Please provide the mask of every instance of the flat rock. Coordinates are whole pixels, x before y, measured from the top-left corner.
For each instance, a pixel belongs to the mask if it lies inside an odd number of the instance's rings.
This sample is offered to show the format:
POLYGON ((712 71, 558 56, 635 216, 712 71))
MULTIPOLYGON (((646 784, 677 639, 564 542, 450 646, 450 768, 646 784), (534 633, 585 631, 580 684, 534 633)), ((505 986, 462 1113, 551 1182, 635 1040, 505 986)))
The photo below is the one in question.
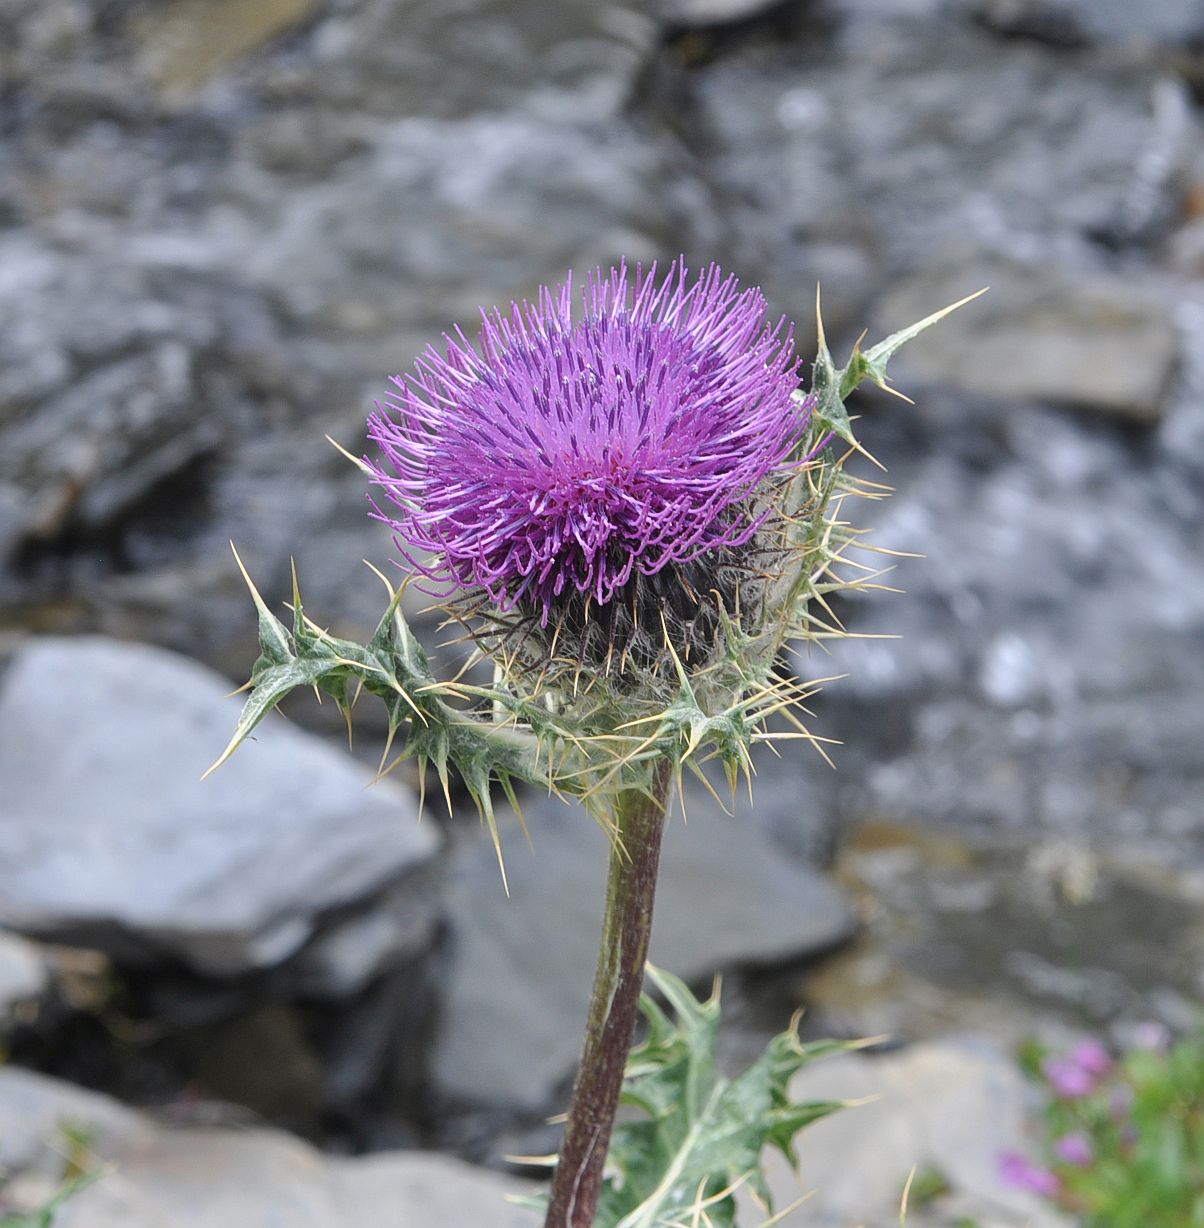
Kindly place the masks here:
POLYGON ((901 1195, 910 1170, 936 1169, 950 1189, 926 1208, 912 1208, 907 1224, 916 1228, 972 1221, 980 1228, 1056 1228, 1066 1222, 1030 1194, 1007 1187, 1000 1178, 1000 1154, 1025 1146, 1025 1086, 1015 1062, 985 1040, 971 1037, 919 1045, 884 1057, 849 1055, 818 1062, 797 1074, 790 1087, 795 1100, 868 1099, 804 1130, 797 1143, 801 1170, 796 1175, 778 1154, 771 1154, 767 1165, 776 1208, 788 1206, 808 1191, 813 1191, 800 1218, 813 1228, 897 1228, 901 1195))
POLYGON ((37 999, 49 985, 50 977, 48 965, 36 946, 15 935, 0 931, 0 1030, 4 1025, 12 1011, 24 1003, 37 999))
MULTIPOLYGON (((899 379, 912 378, 975 395, 1026 401, 1036 400, 1089 408, 1146 423, 1159 420, 1178 363, 1180 344, 1170 308, 1149 294, 1137 293, 1129 280, 1111 276, 1077 273, 1043 264, 1027 265, 979 260, 973 270, 990 292, 911 344, 898 360, 899 379)), ((884 298, 879 315, 888 331, 900 327, 980 287, 967 285, 965 264, 953 269, 936 269, 917 274, 884 298)))
POLYGON ((165 1129, 112 1101, 42 1076, 10 1068, 0 1070, 0 1163, 19 1174, 15 1187, 43 1197, 62 1165, 58 1134, 64 1122, 90 1132, 89 1157, 93 1164, 112 1166, 105 1176, 66 1203, 55 1218, 56 1228, 247 1228, 360 1228, 367 1224, 389 1224, 401 1228, 532 1228, 535 1217, 506 1203, 507 1195, 527 1192, 528 1187, 440 1155, 410 1152, 351 1159, 327 1158, 303 1142, 276 1131, 203 1128, 165 1129))
POLYGON ((744 22, 773 11, 787 7, 791 0, 659 0, 656 9, 662 19, 674 25, 683 27, 706 28, 744 22))
MULTIPOLYGON (((529 851, 513 822, 504 823, 502 833, 512 896, 505 897, 491 845, 484 837, 456 851, 446 905, 454 929, 452 965, 432 1061, 433 1082, 442 1093, 461 1102, 542 1108, 576 1061, 596 957, 608 851, 606 835, 578 808, 541 798, 523 807, 534 845, 529 851)), ((777 961, 831 949, 851 936, 856 923, 846 895, 817 871, 789 859, 747 814, 729 818, 695 797, 685 824, 678 813, 670 819, 662 861, 651 960, 690 981, 734 965, 777 961)))
POLYGON ((344 754, 272 717, 227 765, 203 782, 199 777, 229 739, 240 710, 224 679, 187 659, 156 649, 93 638, 29 640, 13 660, 0 692, 0 877, 5 883, 0 922, 29 933, 100 948, 123 960, 175 957, 208 974, 231 975, 280 963, 310 939, 327 910, 359 903, 429 861, 439 843, 433 828, 418 825, 412 795, 388 781, 365 792, 371 774, 344 754))
MULTIPOLYGON (((742 270, 797 320, 808 316, 804 286, 839 281, 809 254, 847 248, 870 263, 860 302, 841 307, 842 353, 888 290, 917 271, 957 261, 964 276, 952 300, 987 284, 977 252, 1003 252, 1074 274, 1099 267, 1099 243, 1117 249, 1163 238, 1182 213, 1182 184, 1196 141, 1191 101, 1186 89, 1141 58, 1093 52, 1089 72, 1067 73, 1064 49, 1025 39, 1007 41, 945 11, 925 19, 926 3, 858 1, 864 19, 842 24, 830 40, 805 27, 787 49, 773 43, 719 58, 694 72, 690 81, 691 114, 717 190, 727 202, 742 270), (922 10, 915 19, 902 19, 908 9, 922 10)), ((1032 282, 1038 292, 1046 280, 1037 269, 1032 282)), ((1155 277, 1139 279, 1156 292, 1155 277)))
POLYGON ((91 1137, 90 1147, 102 1161, 149 1135, 149 1122, 138 1113, 101 1094, 83 1090, 65 1082, 12 1066, 0 1067, 0 1167, 7 1173, 37 1171, 56 1175, 63 1161, 58 1147, 63 1126, 86 1128, 91 1137))
POLYGON ((1196 0, 1145 0, 1140 5, 1127 0, 977 0, 972 9, 987 23, 1000 31, 1060 42, 1113 42, 1164 45, 1185 43, 1204 32, 1204 7, 1196 0))
POLYGON ((167 96, 185 95, 266 42, 304 21, 317 7, 316 0, 265 0, 249 6, 237 0, 173 0, 139 11, 130 26, 143 70, 167 96))

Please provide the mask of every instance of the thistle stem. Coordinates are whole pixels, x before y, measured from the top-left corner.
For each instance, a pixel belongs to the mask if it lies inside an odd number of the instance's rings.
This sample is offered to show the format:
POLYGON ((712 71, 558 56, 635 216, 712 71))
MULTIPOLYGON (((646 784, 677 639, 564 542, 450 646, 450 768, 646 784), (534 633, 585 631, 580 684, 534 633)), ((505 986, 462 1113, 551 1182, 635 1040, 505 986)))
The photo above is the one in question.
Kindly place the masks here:
POLYGON ((672 767, 667 760, 657 766, 649 790, 632 789, 619 794, 615 805, 616 837, 612 844, 601 941, 583 1052, 573 1090, 563 1143, 553 1178, 545 1228, 593 1228, 606 1157, 635 1026, 652 923, 655 892, 672 767))

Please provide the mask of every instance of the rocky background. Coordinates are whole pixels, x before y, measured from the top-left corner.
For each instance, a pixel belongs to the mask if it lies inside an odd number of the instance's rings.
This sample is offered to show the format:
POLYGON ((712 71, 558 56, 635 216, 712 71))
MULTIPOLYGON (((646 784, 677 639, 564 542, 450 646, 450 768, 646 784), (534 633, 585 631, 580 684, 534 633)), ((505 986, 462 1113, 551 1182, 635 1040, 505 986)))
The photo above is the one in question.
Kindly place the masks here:
POLYGON ((1021 1036, 1124 1031, 1146 1018, 1184 1027, 1204 995, 1204 150, 1204 7, 1195 0, 668 0, 646 4, 561 0, 0 0, 0 924, 0 1170, 2 1207, 36 1204, 71 1166, 116 1168, 62 1210, 70 1228, 398 1224, 405 1228, 534 1222, 502 1201, 504 1153, 551 1151, 584 1010, 602 880, 601 841, 585 817, 531 798, 532 851, 509 829, 510 901, 468 808, 416 822, 416 778, 400 773, 365 793, 382 730, 365 704, 351 755, 334 713, 300 702, 203 786, 196 779, 225 743, 254 651, 252 612, 227 544, 233 540, 270 603, 285 601, 292 554, 312 613, 343 635, 369 632, 384 594, 361 560, 387 566, 389 538, 367 519, 361 478, 322 436, 359 450, 370 400, 446 325, 592 264, 676 256, 732 267, 809 332, 817 280, 836 352, 990 284, 990 293, 899 357, 899 381, 917 405, 865 397, 861 433, 897 493, 857 513, 899 558, 883 592, 840 611, 864 638, 799 656, 803 676, 849 675, 816 700, 816 730, 837 740, 835 772, 810 752, 763 763, 756 800, 728 820, 700 793, 670 836, 653 958, 701 984, 724 970, 731 1061, 748 1055, 802 1003, 810 1033, 890 1034, 898 1051, 815 1068, 817 1094, 884 1097, 809 1134, 800 1225, 891 1224, 911 1164, 938 1169, 946 1189, 912 1223, 1044 1224, 1040 1210, 998 1184, 997 1152, 1023 1138, 1023 1101, 1006 1049, 1021 1036))

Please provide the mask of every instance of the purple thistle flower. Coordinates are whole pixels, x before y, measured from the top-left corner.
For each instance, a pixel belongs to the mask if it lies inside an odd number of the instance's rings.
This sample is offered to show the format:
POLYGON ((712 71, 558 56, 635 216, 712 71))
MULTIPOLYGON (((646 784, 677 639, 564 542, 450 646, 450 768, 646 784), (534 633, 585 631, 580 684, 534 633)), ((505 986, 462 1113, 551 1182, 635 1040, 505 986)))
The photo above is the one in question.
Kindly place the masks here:
POLYGON ((431 347, 418 359, 416 374, 399 378, 369 422, 369 434, 383 453, 383 464, 370 463, 375 481, 400 512, 376 514, 396 528, 401 553, 416 570, 451 590, 484 595, 498 610, 525 610, 546 627, 554 612, 606 604, 633 584, 749 543, 771 513, 755 499, 766 479, 791 465, 810 410, 794 398, 799 368, 790 329, 768 323, 764 297, 713 266, 691 283, 679 262, 662 281, 638 268, 632 280, 624 267, 590 275, 583 292, 583 316, 574 321, 572 282, 540 290, 536 303, 512 304, 508 313, 484 311, 477 349, 458 330, 442 354, 431 347))
POLYGON ((1054 1144, 1054 1152, 1057 1157, 1066 1163, 1076 1167, 1088 1167, 1094 1162, 1095 1156, 1094 1148, 1089 1138, 1080 1131, 1060 1137, 1054 1144))
POLYGON ((1000 1156, 1000 1172, 1004 1183, 1015 1188, 1027 1190, 1049 1199, 1054 1199, 1061 1193, 1062 1183, 1058 1176, 1050 1170, 1038 1167, 1020 1152, 1010 1151, 1000 1156))

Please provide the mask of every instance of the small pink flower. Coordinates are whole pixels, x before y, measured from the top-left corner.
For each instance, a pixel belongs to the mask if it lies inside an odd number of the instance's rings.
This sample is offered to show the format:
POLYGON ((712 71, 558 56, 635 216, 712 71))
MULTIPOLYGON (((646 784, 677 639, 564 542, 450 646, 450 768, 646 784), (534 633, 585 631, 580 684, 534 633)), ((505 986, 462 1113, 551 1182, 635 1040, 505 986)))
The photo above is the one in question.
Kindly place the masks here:
POLYGON ((1064 1136, 1055 1142, 1054 1151, 1057 1157, 1066 1163, 1076 1167, 1088 1167, 1094 1162, 1095 1156, 1094 1146, 1084 1133, 1075 1132, 1064 1136))
POLYGON ((1106 1048, 1098 1040, 1088 1039, 1080 1042, 1071 1050, 1069 1061, 1086 1072, 1097 1077, 1107 1074, 1112 1068, 1112 1059, 1106 1048))
POLYGON ((1060 1058, 1047 1058, 1042 1064, 1041 1069, 1046 1081, 1057 1096, 1066 1099, 1080 1099, 1093 1093, 1096 1087, 1096 1078, 1094 1074, 1071 1060, 1060 1058))
POLYGON ((1061 1181, 1055 1173, 1037 1166, 1021 1153, 1009 1150, 1000 1157, 1000 1171, 1003 1181, 1014 1188, 1027 1190, 1049 1199, 1055 1198, 1061 1193, 1062 1185, 1061 1181))

